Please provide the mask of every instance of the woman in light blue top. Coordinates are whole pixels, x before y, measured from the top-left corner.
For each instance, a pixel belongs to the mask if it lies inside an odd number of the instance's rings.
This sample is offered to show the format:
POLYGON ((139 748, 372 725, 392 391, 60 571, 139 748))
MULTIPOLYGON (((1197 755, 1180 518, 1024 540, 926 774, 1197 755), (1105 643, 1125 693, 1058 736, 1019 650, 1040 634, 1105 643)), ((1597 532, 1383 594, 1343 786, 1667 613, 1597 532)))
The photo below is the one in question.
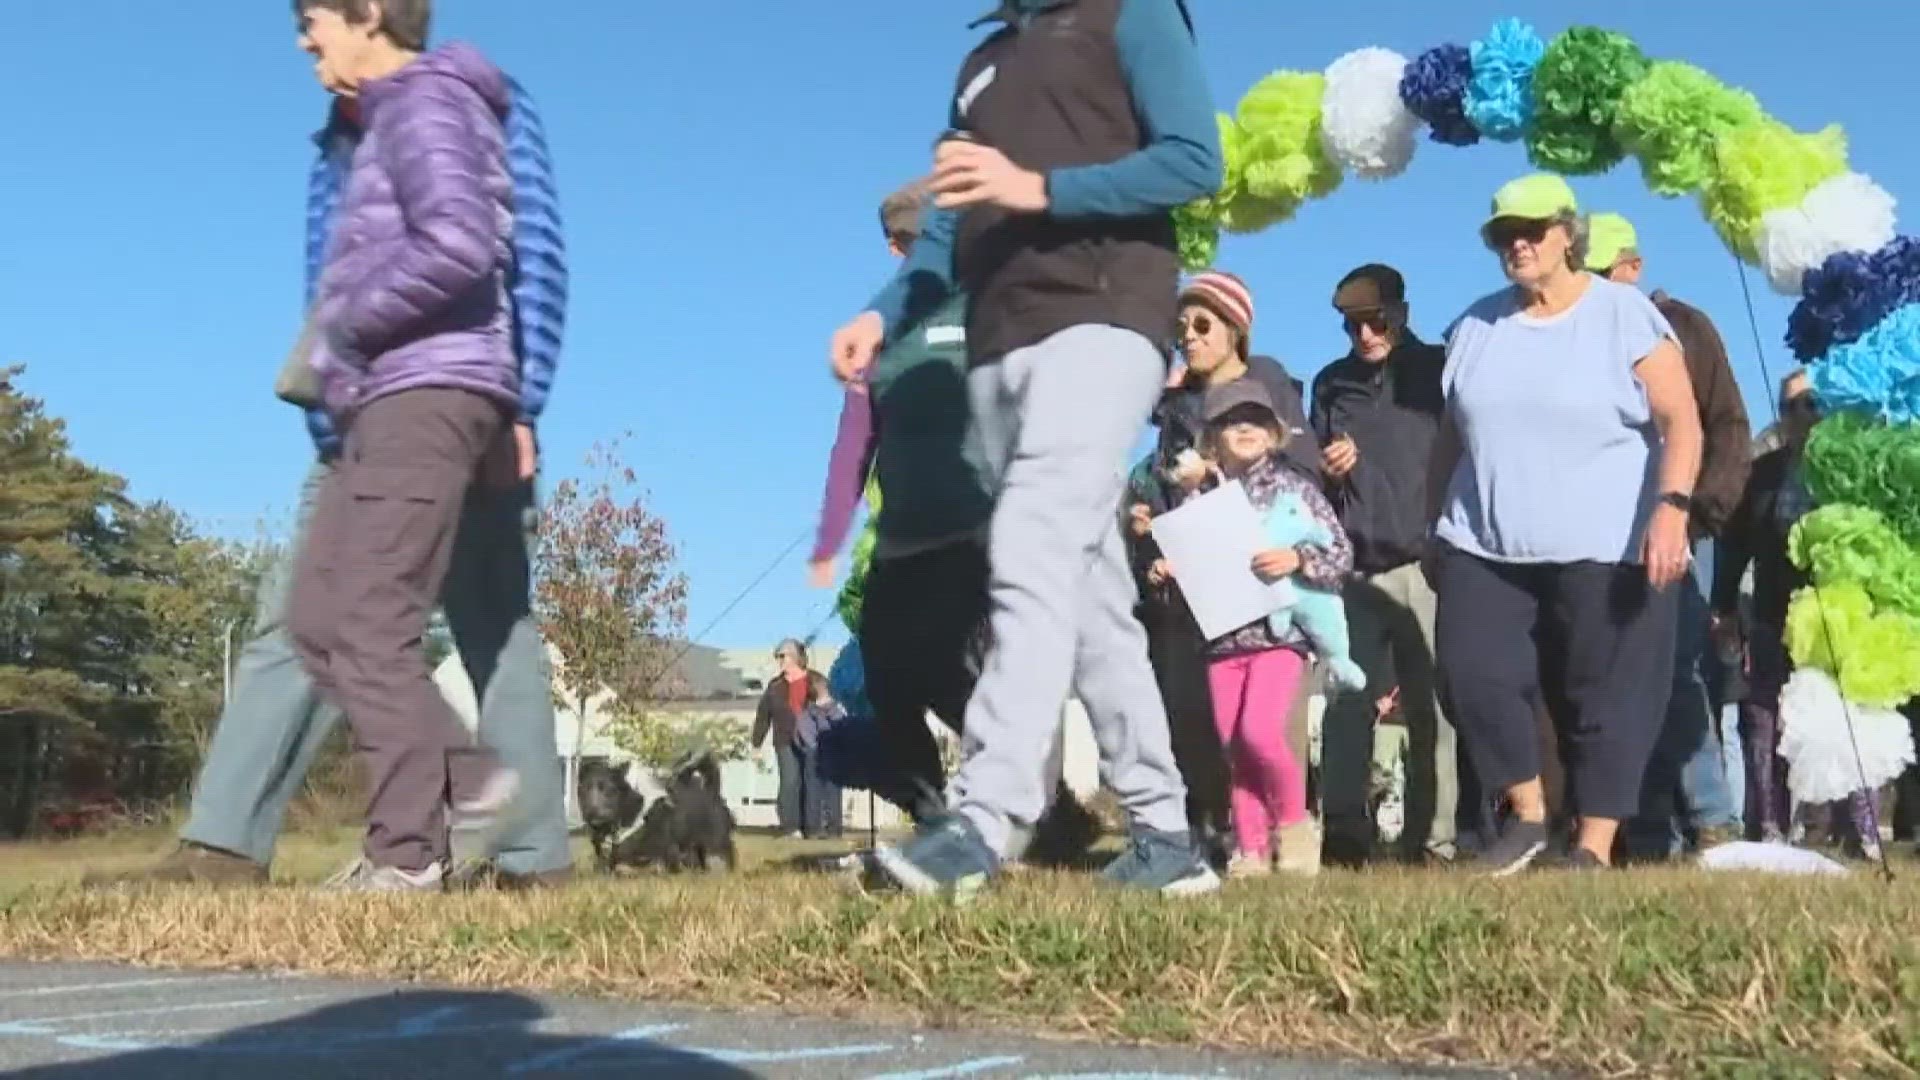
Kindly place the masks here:
POLYGON ((1582 270, 1586 228, 1570 188, 1559 177, 1536 174, 1502 187, 1481 234, 1512 284, 1472 305, 1448 332, 1445 420, 1434 459, 1435 540, 1429 568, 1439 594, 1437 658, 1451 695, 1453 716, 1483 790, 1506 796, 1507 823, 1482 857, 1492 873, 1524 870, 1547 846, 1535 706, 1543 695, 1568 727, 1559 734, 1567 759, 1569 801, 1581 821, 1572 866, 1607 867, 1620 820, 1632 815, 1669 693, 1677 609, 1670 586, 1688 572, 1688 507, 1702 452, 1702 435, 1680 347, 1665 319, 1643 295, 1582 270))

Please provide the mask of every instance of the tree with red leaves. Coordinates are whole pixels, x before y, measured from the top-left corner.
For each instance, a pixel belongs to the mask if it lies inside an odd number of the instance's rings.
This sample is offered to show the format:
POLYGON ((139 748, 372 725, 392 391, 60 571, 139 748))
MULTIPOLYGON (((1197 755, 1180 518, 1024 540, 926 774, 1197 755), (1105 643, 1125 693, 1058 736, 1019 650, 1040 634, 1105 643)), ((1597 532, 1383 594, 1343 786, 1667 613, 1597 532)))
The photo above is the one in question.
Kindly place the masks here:
POLYGON ((675 688, 672 667, 685 625, 688 581, 675 567, 676 553, 664 521, 651 513, 634 471, 621 460, 617 445, 596 445, 586 458, 589 480, 567 479, 558 484, 546 503, 536 564, 536 612, 545 638, 559 652, 558 691, 576 714, 576 739, 567 766, 566 798, 573 805, 589 707, 603 698, 617 725, 639 729, 647 723, 650 703, 670 698, 675 688))

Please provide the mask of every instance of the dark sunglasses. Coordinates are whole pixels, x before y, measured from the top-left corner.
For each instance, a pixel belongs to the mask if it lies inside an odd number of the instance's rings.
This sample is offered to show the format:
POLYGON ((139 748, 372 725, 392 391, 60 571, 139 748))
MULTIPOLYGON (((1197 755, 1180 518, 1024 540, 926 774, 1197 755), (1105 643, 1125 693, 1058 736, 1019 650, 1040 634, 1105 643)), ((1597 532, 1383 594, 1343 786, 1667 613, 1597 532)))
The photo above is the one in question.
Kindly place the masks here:
POLYGON ((1357 315, 1347 315, 1343 317, 1343 326, 1348 335, 1357 335, 1362 328, 1369 329, 1377 335, 1385 335, 1390 329, 1390 321, 1384 313, 1376 313, 1357 315))
POLYGON ((1178 332, 1183 336, 1189 332, 1201 337, 1210 335, 1215 324, 1213 318, 1201 312, 1190 317, 1182 316, 1176 322, 1178 332))
POLYGON ((1543 241, 1555 222, 1548 220, 1507 220, 1493 223, 1487 226, 1484 235, 1487 245, 1496 250, 1506 250, 1516 241, 1524 241, 1535 246, 1543 241))
POLYGON ((1780 411, 1783 416, 1800 417, 1809 417, 1817 414, 1817 405, 1811 393, 1802 393, 1786 399, 1780 403, 1780 411))

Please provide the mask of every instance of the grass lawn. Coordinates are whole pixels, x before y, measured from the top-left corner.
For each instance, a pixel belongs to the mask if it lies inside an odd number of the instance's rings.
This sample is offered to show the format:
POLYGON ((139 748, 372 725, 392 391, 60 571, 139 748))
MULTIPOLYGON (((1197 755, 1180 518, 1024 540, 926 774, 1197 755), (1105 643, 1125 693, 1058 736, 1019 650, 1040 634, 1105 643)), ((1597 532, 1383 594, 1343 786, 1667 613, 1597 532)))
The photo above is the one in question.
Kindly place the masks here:
MULTIPOLYGON (((754 838, 743 843, 747 871, 733 878, 623 877, 535 895, 341 896, 292 887, 221 893, 195 890, 82 892, 71 885, 85 869, 135 865, 167 847, 163 836, 0 846, 0 956, 105 959, 164 965, 274 968, 880 1017, 1002 1026, 1072 1037, 1213 1044, 1422 1063, 1534 1064, 1591 1074, 1756 1077, 1920 1074, 1920 875, 1888 885, 1865 873, 1839 882, 1775 879, 1679 870, 1576 876, 1546 872, 1500 883, 1444 871, 1331 873, 1310 884, 1274 880, 1242 884, 1197 903, 1110 894, 1085 876, 1027 872, 964 911, 933 902, 848 895, 826 879, 783 868, 792 855, 840 848, 754 838)), ((353 846, 344 835, 284 842, 278 873, 306 881, 329 872, 353 846)))

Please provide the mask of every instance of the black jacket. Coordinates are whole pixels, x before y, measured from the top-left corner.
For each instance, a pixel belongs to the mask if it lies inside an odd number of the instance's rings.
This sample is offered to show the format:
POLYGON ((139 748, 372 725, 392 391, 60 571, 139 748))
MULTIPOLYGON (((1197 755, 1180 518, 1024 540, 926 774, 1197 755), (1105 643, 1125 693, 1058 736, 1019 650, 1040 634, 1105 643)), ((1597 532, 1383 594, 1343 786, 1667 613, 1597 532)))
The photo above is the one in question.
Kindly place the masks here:
POLYGON ((1329 365, 1315 378, 1312 397, 1312 427, 1323 446, 1343 435, 1352 437, 1359 452, 1354 470, 1343 479, 1324 478, 1326 492, 1353 544, 1357 573, 1378 574, 1418 561, 1425 552, 1430 532, 1427 497, 1430 462, 1444 407, 1441 379, 1446 360, 1444 348, 1424 343, 1410 333, 1385 362, 1373 365, 1349 355, 1329 365))

